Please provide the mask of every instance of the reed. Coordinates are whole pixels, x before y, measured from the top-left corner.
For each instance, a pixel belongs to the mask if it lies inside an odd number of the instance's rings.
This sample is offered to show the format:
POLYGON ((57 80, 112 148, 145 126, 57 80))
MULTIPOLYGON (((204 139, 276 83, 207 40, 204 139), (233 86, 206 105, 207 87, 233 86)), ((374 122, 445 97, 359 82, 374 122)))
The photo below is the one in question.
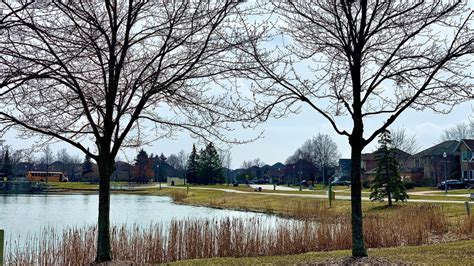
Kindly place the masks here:
MULTIPOLYGON (((147 226, 114 226, 111 233, 113 254, 115 260, 139 263, 164 263, 178 260, 233 256, 234 257, 284 255, 316 251, 347 249, 351 247, 351 233, 350 216, 346 214, 330 215, 321 209, 314 212, 325 215, 313 220, 314 211, 307 215, 310 219, 281 219, 276 221, 263 218, 237 218, 196 220, 192 219, 173 221, 168 224, 154 224, 147 226)), ((440 208, 431 206, 414 206, 399 210, 394 214, 371 214, 364 217, 364 227, 367 246, 371 248, 426 244, 430 243, 430 234, 442 235, 450 232, 447 219, 440 208)), ((7 264, 73 265, 91 263, 95 255, 97 231, 95 227, 85 227, 83 228, 71 228, 59 233, 50 228, 43 230, 39 236, 30 236, 26 245, 21 246, 16 243, 7 243, 7 264)), ((459 237, 472 236, 474 219, 467 218, 454 227, 459 237)), ((300 206, 302 214, 305 207, 300 206)))

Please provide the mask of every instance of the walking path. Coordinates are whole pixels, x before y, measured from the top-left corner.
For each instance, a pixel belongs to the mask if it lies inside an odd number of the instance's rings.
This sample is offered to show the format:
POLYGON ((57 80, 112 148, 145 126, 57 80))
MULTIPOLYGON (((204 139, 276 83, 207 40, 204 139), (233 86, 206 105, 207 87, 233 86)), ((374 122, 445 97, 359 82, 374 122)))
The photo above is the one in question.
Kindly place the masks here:
MULTIPOLYGON (((329 197, 323 194, 292 194, 288 193, 268 192, 260 192, 244 191, 233 189, 219 188, 197 187, 192 187, 192 189, 207 190, 215 190, 232 193, 245 194, 273 195, 289 197, 311 198, 326 199, 329 197)), ((419 199, 408 199, 407 202, 430 203, 449 203, 464 204, 464 201, 454 200, 441 200, 419 199)), ((351 195, 337 195, 337 190, 335 198, 341 200, 351 200, 351 195)), ((186 189, 186 187, 173 187, 166 185, 162 185, 162 187, 165 187, 181 189, 186 189)), ((370 201, 369 197, 362 197, 362 200, 366 201, 370 201)), ((273 190, 273 185, 270 185, 271 189, 266 190, 273 190)), ((264 190, 263 185, 257 185, 263 188, 264 190)), ((474 204, 474 201, 471 201, 470 204, 474 204)), ((298 189, 293 189, 293 191, 298 191, 298 189)), ((158 185, 153 186, 158 188, 158 185)), ((442 195, 435 195, 438 196, 444 196, 442 195)), ((362 193, 368 193, 367 191, 362 193)), ((468 195, 464 196, 468 198, 468 195)))

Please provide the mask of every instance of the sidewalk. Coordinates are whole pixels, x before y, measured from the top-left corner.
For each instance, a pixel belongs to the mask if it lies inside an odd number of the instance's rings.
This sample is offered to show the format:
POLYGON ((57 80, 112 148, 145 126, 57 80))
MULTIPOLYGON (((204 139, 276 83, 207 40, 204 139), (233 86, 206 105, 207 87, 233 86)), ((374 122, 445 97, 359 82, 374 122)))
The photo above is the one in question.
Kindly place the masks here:
MULTIPOLYGON (((295 194, 272 192, 256 192, 242 191, 233 189, 215 188, 193 187, 190 189, 209 190, 215 190, 232 193, 247 194, 273 195, 279 196, 292 197, 309 198, 328 199, 327 195, 307 194, 295 194)), ((446 200, 441 200, 419 199, 408 199, 407 202, 430 203, 449 203, 464 204, 464 201, 446 200)), ((351 195, 338 195, 336 190, 336 200, 351 200, 351 195)), ((179 189, 186 189, 186 187, 174 187, 168 186, 163 184, 162 187, 174 188, 179 189)), ((362 201, 370 201, 369 197, 362 197, 362 201)), ((273 190, 273 185, 270 185, 271 189, 266 190, 273 190)), ((474 201, 470 201, 469 203, 474 205, 474 201)), ((293 188, 292 191, 299 191, 293 188)), ((257 185, 262 187, 265 190, 262 185, 257 185)), ((434 195, 437 196, 444 196, 442 195, 434 195)), ((152 187, 159 187, 157 185, 152 187)))

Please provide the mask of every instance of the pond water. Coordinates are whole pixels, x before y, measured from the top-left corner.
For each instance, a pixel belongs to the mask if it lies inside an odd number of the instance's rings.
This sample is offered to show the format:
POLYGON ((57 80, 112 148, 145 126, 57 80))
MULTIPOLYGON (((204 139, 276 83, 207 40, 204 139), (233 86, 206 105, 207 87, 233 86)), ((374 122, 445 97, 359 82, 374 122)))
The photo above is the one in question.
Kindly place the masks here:
MULTIPOLYGON (((29 236, 39 234, 44 227, 50 227, 60 231, 65 228, 89 226, 97 224, 98 208, 98 195, 49 195, 6 195, 0 196, 0 228, 5 229, 5 236, 7 240, 20 242, 29 236)), ((273 225, 280 217, 257 213, 209 208, 174 204, 169 197, 118 194, 112 194, 111 199, 111 222, 115 225, 127 224, 127 226, 138 225, 148 226, 154 223, 167 223, 174 219, 216 219, 237 217, 246 218, 261 218, 273 225)))

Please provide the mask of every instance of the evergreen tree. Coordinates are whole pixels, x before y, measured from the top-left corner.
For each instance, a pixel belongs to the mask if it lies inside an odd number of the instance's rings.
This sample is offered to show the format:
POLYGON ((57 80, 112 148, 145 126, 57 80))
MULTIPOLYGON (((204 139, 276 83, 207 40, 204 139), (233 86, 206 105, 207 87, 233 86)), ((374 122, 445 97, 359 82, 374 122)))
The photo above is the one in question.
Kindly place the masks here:
POLYGON ((377 151, 375 156, 377 163, 377 169, 376 176, 373 182, 372 182, 370 198, 372 200, 381 200, 386 197, 388 198, 388 205, 392 207, 392 198, 396 201, 405 201, 408 197, 406 191, 398 171, 399 166, 394 153, 390 146, 392 141, 389 130, 382 132, 379 142, 381 146, 377 151))
POLYGON ((13 174, 13 167, 9 153, 9 149, 6 149, 6 151, 3 160, 3 169, 5 176, 9 179, 11 179, 13 174))
POLYGON ((163 182, 166 181, 166 168, 165 170, 166 161, 167 157, 162 153, 161 154, 159 157, 158 178, 158 182, 159 181, 163 182))
POLYGON ((93 172, 93 167, 92 162, 90 156, 86 155, 85 159, 82 166, 82 173, 83 175, 86 174, 93 172))
POLYGON ((198 165, 198 156, 197 154, 195 145, 193 143, 193 145, 192 151, 189 157, 187 162, 186 173, 186 179, 187 183, 189 183, 193 184, 197 183, 198 165))
POLYGON ((213 144, 209 143, 203 151, 201 151, 198 162, 198 172, 197 176, 198 182, 196 183, 203 184, 208 184, 223 183, 225 182, 224 177, 222 165, 219 155, 213 144))
POLYGON ((137 155, 136 159, 135 160, 135 165, 134 170, 137 183, 138 182, 147 182, 153 175, 153 173, 151 169, 151 166, 148 155, 142 148, 137 155))

